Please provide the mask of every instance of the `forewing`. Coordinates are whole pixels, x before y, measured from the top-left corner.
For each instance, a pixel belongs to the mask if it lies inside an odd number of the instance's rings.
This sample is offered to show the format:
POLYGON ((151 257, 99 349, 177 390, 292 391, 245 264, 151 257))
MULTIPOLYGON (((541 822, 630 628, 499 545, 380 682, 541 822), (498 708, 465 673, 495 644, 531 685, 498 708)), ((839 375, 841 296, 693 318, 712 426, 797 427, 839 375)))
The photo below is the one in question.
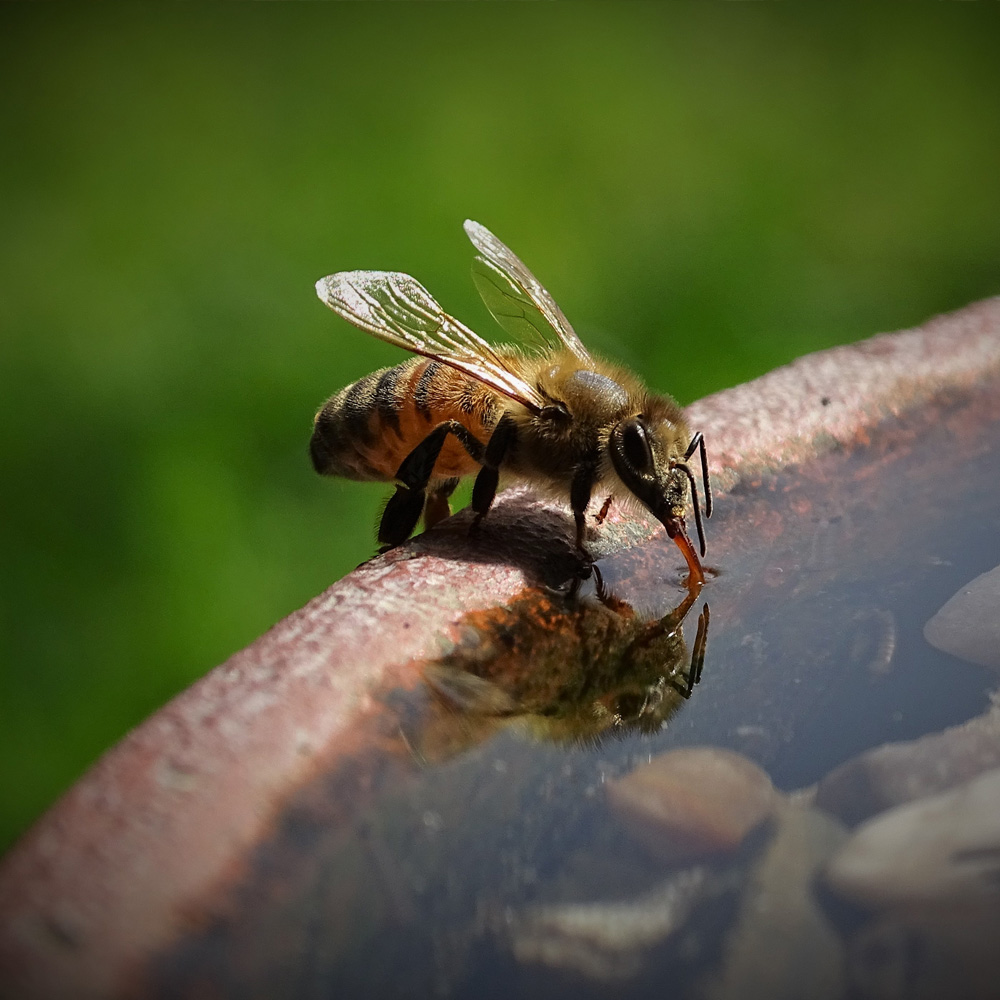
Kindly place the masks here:
POLYGON ((544 405, 541 395, 500 357, 489 343, 447 313, 417 280, 405 273, 380 271, 352 271, 333 274, 319 280, 315 285, 319 298, 341 317, 378 338, 411 352, 425 356, 449 365, 536 412, 544 405))
POLYGON ((483 225, 467 219, 463 229, 479 253, 473 264, 473 279, 484 302, 496 320, 509 333, 520 340, 541 339, 542 345, 552 345, 554 333, 557 342, 582 360, 589 361, 590 356, 554 299, 519 258, 483 225))

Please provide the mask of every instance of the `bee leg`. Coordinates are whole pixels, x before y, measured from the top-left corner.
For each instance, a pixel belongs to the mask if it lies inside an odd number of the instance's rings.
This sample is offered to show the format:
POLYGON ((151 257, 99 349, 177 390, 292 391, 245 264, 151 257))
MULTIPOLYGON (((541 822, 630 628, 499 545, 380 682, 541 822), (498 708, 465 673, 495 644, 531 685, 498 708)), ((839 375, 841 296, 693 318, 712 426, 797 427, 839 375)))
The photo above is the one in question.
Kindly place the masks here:
POLYGON ((386 506, 379 528, 378 539, 381 544, 391 547, 400 544, 408 538, 415 528, 425 507, 426 489, 441 450, 449 433, 456 437, 474 460, 480 461, 483 454, 483 445, 459 421, 451 420, 438 425, 418 444, 402 462, 396 474, 397 489, 386 506))
POLYGON ((584 540, 586 529, 585 513, 591 499, 593 488, 597 478, 597 459, 580 464, 575 470, 570 489, 570 505, 574 515, 576 526, 576 548, 591 562, 590 558, 584 547, 584 540))
POLYGON ((586 510, 589 505, 598 470, 596 458, 590 461, 584 461, 575 470, 570 489, 570 504, 575 520, 575 545, 581 560, 576 579, 570 593, 571 598, 575 598, 583 581, 590 578, 595 569, 595 562, 584 546, 586 527, 586 510))
POLYGON ((451 478, 444 481, 429 493, 426 502, 423 513, 425 529, 429 529, 452 514, 449 499, 459 482, 459 478, 451 478))
POLYGON ((385 551, 400 544, 408 538, 415 528, 423 511, 425 503, 425 491, 412 489, 399 485, 389 500, 383 512, 377 539, 385 551))
POLYGON ((479 523, 488 512, 495 498, 499 481, 499 468, 508 450, 516 440, 517 427, 513 419, 505 414, 496 425, 481 459, 482 467, 474 483, 471 505, 477 516, 471 529, 475 530, 479 523))

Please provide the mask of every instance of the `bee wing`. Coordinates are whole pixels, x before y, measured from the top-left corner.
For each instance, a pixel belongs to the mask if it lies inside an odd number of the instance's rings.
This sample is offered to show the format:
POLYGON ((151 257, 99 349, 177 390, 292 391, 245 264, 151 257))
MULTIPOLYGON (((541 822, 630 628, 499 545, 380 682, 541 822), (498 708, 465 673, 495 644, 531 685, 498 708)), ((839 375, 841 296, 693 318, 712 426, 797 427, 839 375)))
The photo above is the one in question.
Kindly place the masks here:
POLYGON ((380 339, 411 352, 431 358, 455 368, 491 388, 537 412, 546 404, 539 392, 510 367, 488 342, 448 314, 417 280, 405 273, 382 271, 353 271, 335 273, 316 282, 316 293, 324 303, 344 319, 380 339))
POLYGON ((552 297, 520 259, 501 241, 481 224, 467 219, 464 224, 465 232, 479 253, 472 264, 473 279, 481 297, 495 319, 507 332, 518 339, 539 338, 544 346, 553 346, 553 333, 559 345, 569 350, 582 361, 591 361, 590 356, 565 316, 552 297))

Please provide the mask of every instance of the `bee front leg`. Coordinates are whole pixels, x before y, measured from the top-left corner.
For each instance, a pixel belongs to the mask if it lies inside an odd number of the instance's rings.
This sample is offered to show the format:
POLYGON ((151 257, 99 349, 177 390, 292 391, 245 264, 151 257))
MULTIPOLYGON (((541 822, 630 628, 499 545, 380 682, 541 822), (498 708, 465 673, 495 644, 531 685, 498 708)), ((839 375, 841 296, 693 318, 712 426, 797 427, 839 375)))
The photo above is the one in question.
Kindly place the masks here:
POLYGON ((459 421, 451 420, 438 425, 402 462, 396 474, 397 489, 386 505, 379 528, 378 540, 382 545, 390 548, 400 544, 412 534, 425 508, 426 488, 445 441, 449 433, 456 437, 475 461, 482 461, 483 445, 459 421))
POLYGON ((592 561, 586 551, 584 544, 586 525, 585 513, 590 502, 594 486, 597 480, 598 468, 596 460, 592 461, 586 460, 577 467, 574 473, 570 490, 570 505, 574 515, 576 526, 576 547, 590 562, 592 561))
POLYGON ((516 440, 517 432, 516 422, 506 413, 497 424, 488 442, 482 460, 482 467, 475 480, 471 505, 477 516, 472 526, 474 530, 482 519, 488 512, 495 498, 499 482, 499 468, 505 456, 516 440))

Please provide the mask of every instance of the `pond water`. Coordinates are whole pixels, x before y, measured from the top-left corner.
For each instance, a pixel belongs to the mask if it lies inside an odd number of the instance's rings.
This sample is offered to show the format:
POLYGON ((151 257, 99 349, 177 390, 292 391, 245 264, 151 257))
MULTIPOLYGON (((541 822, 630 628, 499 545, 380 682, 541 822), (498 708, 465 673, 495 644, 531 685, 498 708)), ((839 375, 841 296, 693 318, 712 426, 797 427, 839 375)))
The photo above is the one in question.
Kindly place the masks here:
MULTIPOLYGON (((838 899, 806 872, 811 914, 761 915, 759 941, 747 926, 747 881, 777 878, 805 863, 792 846, 767 854, 786 826, 774 819, 730 852, 692 861, 649 848, 606 791, 614 782, 667 751, 698 745, 736 751, 763 769, 781 793, 807 789, 840 764, 871 747, 935 732, 985 712, 998 675, 938 651, 923 639, 924 624, 963 584, 1000 563, 1000 411, 995 391, 952 398, 884 423, 863 443, 742 484, 721 499, 709 528, 709 563, 718 570, 688 609, 682 631, 667 615, 683 601, 676 550, 661 538, 600 562, 610 598, 600 602, 590 586, 574 603, 542 589, 527 591, 506 611, 470 615, 451 653, 426 668, 430 685, 418 695, 396 694, 382 757, 349 765, 302 790, 218 917, 159 960, 154 991, 163 996, 314 997, 349 996, 531 997, 872 996, 844 970, 796 991, 786 979, 810 983, 820 968, 847 969, 852 938, 869 917, 854 904, 838 899), (699 616, 707 603, 711 613, 700 683, 686 690, 699 616), (739 956, 748 951, 786 977, 769 980, 739 956), (809 920, 824 926, 816 940, 788 943, 809 920)), ((812 810, 807 839, 839 841, 847 827, 812 810)))

